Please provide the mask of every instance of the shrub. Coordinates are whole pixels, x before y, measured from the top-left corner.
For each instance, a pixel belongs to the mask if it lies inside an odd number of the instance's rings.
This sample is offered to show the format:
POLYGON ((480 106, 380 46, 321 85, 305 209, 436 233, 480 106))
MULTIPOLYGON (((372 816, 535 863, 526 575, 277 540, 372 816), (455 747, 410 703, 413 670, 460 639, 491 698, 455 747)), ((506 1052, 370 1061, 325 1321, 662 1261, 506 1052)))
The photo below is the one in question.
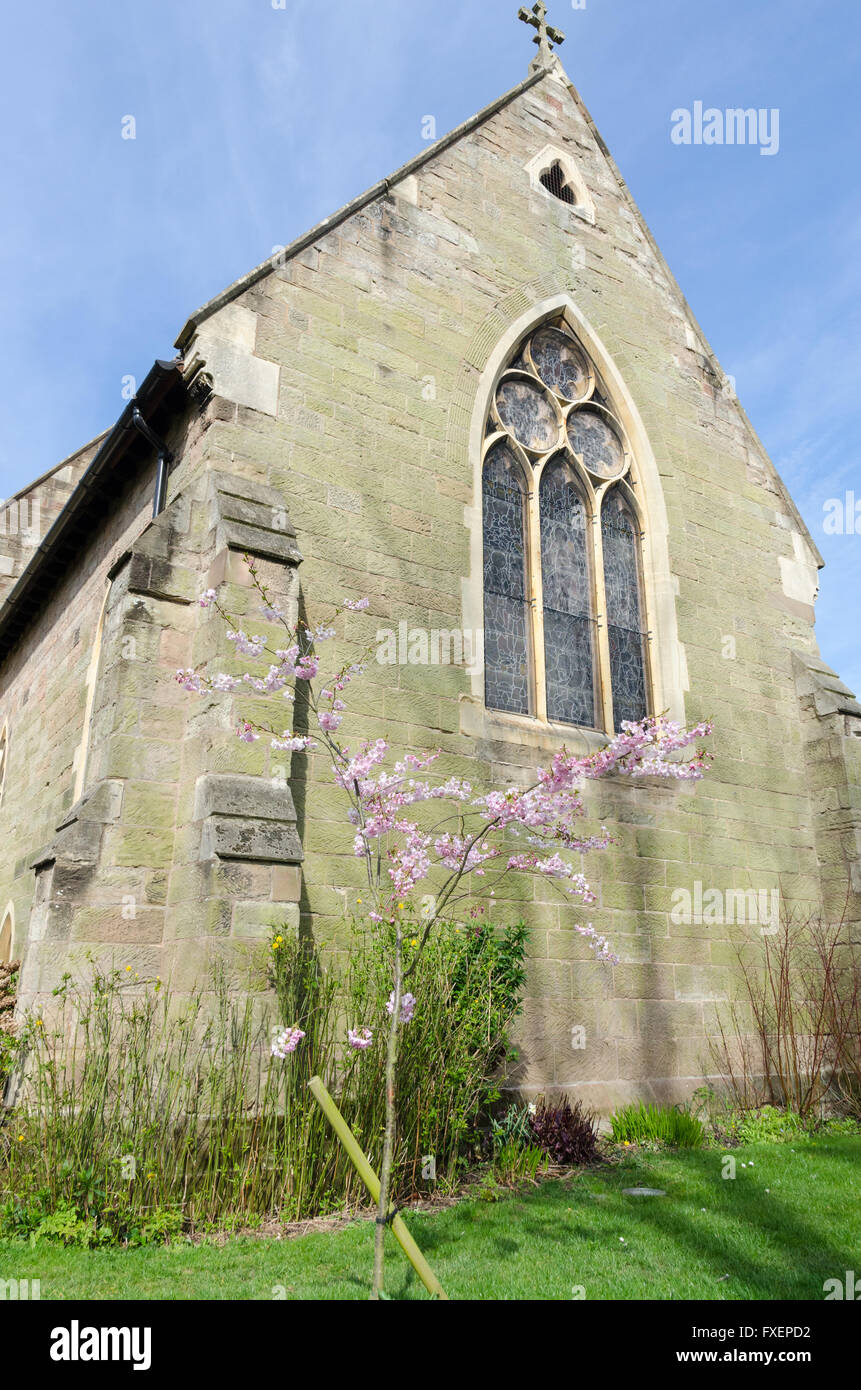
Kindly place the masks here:
POLYGON ((627 1106, 615 1112, 611 1118, 611 1135, 616 1143, 655 1143, 682 1148, 696 1148, 703 1145, 705 1138, 704 1126, 696 1117, 684 1110, 671 1107, 660 1107, 653 1104, 646 1105, 641 1102, 627 1106))
POLYGON ((530 1128, 535 1142, 555 1163, 571 1165, 593 1164, 598 1160, 598 1141, 597 1120, 593 1113, 584 1110, 580 1099, 572 1105, 568 1097, 563 1097, 558 1101, 550 1104, 542 1098, 534 1112, 529 1117, 530 1128))
MULTIPOLYGON (((32 1018, 20 1029, 26 1083, 19 1106, 0 1120, 0 1231, 84 1244, 112 1240, 140 1243, 173 1235, 179 1229, 247 1225, 264 1216, 297 1219, 367 1203, 367 1194, 306 1085, 312 1074, 321 1075, 375 1167, 380 1161, 385 1111, 383 1087, 386 1005, 391 987, 379 941, 354 929, 345 963, 323 962, 307 943, 280 933, 270 954, 273 991, 269 998, 231 991, 217 971, 209 989, 177 998, 157 982, 130 984, 126 972, 95 973, 85 989, 67 977, 57 994, 56 1017, 32 1018), (305 1035, 297 1051, 282 1061, 269 1053, 274 1003, 285 1026, 299 1026, 305 1035), (348 1027, 371 1027, 374 1045, 359 1054, 344 1046, 348 1027)), ((409 986, 420 1002, 403 1035, 403 1060, 398 1079, 399 1132, 395 1175, 400 1198, 428 1189, 422 1175, 425 1156, 434 1155, 437 1183, 454 1184, 483 1111, 499 1097, 495 1074, 509 1052, 505 1030, 519 1008, 526 932, 521 925, 496 934, 483 928, 443 928, 423 952, 409 986)))
POLYGON ((848 1114, 861 1119, 861 959, 853 943, 851 926, 845 914, 838 924, 826 923, 819 915, 782 917, 776 933, 738 944, 735 951, 743 989, 741 1000, 731 1004, 726 1019, 718 1015, 718 1036, 710 1042, 713 1057, 737 1110, 755 1109, 766 1103, 790 1110, 805 1121, 816 1116, 830 1089, 848 1114))
POLYGON ((792 1112, 767 1105, 756 1110, 741 1112, 734 1116, 728 1127, 730 1132, 742 1143, 781 1142, 796 1138, 805 1133, 806 1127, 801 1118, 792 1112))

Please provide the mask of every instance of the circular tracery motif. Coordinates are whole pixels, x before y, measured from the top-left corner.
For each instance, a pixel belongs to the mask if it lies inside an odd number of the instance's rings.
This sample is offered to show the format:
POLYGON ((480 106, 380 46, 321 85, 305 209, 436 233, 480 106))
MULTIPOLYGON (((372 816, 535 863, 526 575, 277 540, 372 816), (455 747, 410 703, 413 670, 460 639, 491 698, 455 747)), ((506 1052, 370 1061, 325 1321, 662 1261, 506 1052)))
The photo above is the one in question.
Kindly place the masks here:
POLYGON ((496 398, 496 410, 501 423, 521 445, 537 453, 544 453, 556 444, 559 434, 559 422, 555 405, 538 383, 518 378, 510 378, 503 381, 498 388, 496 398))
POLYGON ((591 382, 589 369, 586 360, 571 338, 556 328, 541 328, 531 340, 529 351, 536 371, 545 384, 569 401, 579 401, 588 396, 591 382))
POLYGON ((624 471, 626 463, 625 450, 619 437, 603 415, 596 410, 584 409, 573 412, 568 419, 568 437, 572 450, 581 457, 586 468, 595 476, 602 479, 610 479, 620 476, 624 471))

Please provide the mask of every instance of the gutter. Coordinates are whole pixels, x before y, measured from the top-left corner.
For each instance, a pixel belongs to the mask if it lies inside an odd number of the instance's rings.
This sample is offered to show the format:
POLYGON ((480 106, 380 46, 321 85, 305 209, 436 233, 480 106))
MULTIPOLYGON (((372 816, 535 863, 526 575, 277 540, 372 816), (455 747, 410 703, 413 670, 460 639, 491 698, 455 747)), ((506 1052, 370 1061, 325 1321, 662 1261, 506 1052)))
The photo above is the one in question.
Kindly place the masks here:
POLYGON ((148 425, 135 404, 132 414, 132 423, 138 431, 157 452, 158 458, 152 515, 154 519, 160 515, 166 505, 167 485, 170 465, 174 462, 174 456, 164 441, 148 425))

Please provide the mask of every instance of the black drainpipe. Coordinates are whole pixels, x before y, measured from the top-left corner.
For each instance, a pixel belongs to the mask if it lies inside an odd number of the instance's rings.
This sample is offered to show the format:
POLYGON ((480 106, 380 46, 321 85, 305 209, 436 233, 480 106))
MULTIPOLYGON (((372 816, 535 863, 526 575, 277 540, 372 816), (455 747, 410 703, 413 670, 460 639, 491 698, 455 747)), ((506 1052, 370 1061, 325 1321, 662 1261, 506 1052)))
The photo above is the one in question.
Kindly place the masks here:
POLYGON ((169 469, 175 457, 166 444, 149 426, 135 405, 132 412, 132 423, 157 452, 158 456, 153 512, 153 519, 162 513, 165 507, 169 469))

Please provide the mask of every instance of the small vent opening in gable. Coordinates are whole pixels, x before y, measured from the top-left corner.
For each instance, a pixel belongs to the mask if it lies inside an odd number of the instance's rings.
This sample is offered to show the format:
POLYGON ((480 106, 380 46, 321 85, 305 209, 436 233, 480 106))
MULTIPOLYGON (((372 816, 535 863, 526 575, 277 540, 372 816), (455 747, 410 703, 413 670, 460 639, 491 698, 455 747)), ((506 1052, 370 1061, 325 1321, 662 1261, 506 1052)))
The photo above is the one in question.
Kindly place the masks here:
POLYGON ((571 188, 567 182, 560 162, 556 160, 539 175, 539 180, 543 187, 555 197, 569 205, 576 206, 577 200, 571 188))

